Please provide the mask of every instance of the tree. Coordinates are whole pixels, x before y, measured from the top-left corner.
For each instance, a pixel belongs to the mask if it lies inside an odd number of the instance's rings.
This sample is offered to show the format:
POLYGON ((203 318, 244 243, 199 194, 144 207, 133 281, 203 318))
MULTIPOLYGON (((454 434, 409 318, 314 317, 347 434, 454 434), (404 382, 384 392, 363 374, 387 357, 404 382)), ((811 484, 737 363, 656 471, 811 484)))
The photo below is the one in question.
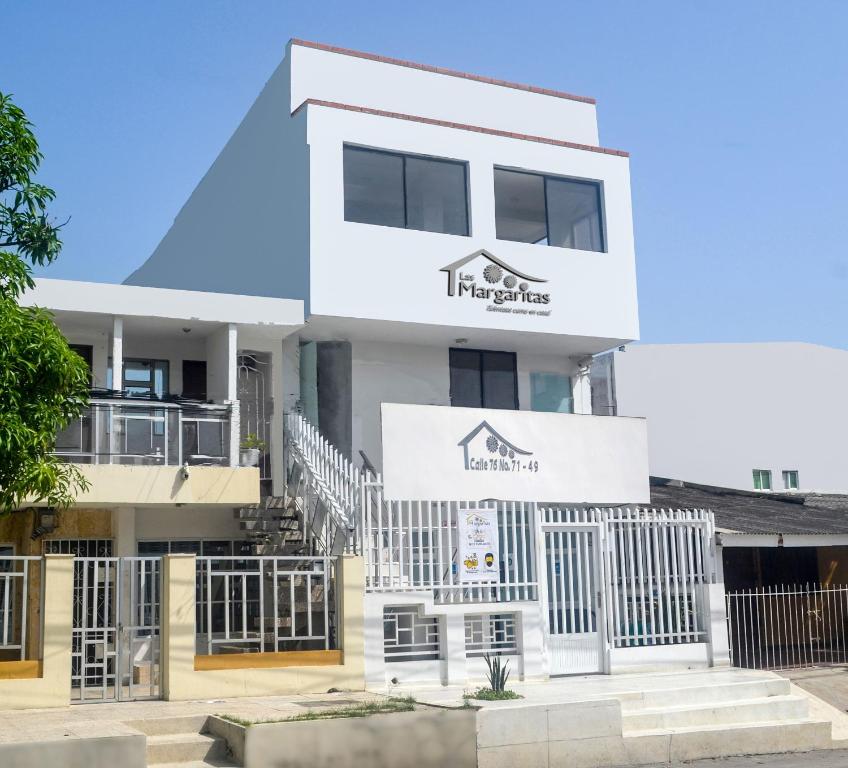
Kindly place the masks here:
POLYGON ((26 114, 13 103, 11 96, 0 92, 0 513, 13 511, 26 502, 46 502, 49 506, 65 507, 73 501, 75 493, 89 486, 77 468, 58 460, 53 453, 56 434, 81 414, 88 401, 89 374, 84 360, 71 350, 49 312, 40 308, 19 306, 20 295, 34 286, 30 265, 45 265, 55 261, 62 247, 58 227, 48 218, 47 207, 56 195, 52 189, 32 181, 43 158, 26 114))

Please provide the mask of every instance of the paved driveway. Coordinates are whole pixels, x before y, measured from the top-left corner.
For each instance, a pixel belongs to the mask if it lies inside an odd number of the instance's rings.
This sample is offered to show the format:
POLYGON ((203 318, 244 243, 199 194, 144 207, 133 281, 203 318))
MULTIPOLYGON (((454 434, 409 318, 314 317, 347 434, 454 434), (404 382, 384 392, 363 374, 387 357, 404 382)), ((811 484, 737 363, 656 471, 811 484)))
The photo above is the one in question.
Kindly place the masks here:
POLYGON ((795 684, 827 702, 843 712, 848 711, 848 667, 841 665, 830 667, 819 667, 795 670, 779 670, 778 674, 788 678, 795 684))

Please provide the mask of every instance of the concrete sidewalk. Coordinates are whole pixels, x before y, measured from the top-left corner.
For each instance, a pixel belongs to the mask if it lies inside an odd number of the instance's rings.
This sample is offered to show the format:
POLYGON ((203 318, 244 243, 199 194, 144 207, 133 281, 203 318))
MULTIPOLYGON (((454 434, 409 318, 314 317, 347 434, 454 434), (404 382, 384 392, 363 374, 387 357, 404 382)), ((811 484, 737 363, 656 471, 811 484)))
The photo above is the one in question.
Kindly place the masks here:
POLYGON ((824 751, 778 755, 765 755, 699 760, 692 762, 665 764, 656 764, 652 766, 644 766, 644 768, 755 768, 759 766, 769 766, 769 768, 846 768, 848 764, 848 750, 826 750, 824 751))

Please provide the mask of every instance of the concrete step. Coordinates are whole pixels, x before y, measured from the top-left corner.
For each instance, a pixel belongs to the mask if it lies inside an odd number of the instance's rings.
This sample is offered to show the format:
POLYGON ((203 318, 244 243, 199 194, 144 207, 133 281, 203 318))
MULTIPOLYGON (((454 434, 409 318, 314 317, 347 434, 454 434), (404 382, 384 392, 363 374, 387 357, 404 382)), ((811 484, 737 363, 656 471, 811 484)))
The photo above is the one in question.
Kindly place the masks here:
POLYGON ((736 682, 724 682, 712 683, 709 678, 703 679, 700 685, 695 686, 652 689, 632 693, 623 693, 617 696, 621 700, 623 712, 635 711, 647 708, 657 708, 690 704, 703 704, 729 702, 751 699, 759 699, 772 696, 784 696, 790 694, 790 685, 788 680, 776 677, 736 682))
POLYGON ((831 722, 802 719, 798 720, 782 720, 733 726, 723 725, 637 731, 627 733, 624 738, 625 748, 630 752, 641 752, 642 745, 653 750, 659 746, 665 754, 661 762, 675 763, 697 759, 728 757, 738 755, 772 754, 788 752, 802 752, 829 748, 831 743, 831 722))
POLYGON ((178 717, 154 718, 130 721, 125 721, 126 724, 148 736, 153 736, 171 734, 191 734, 198 733, 204 730, 208 717, 207 715, 191 715, 178 717))
POLYGON ((623 713, 622 723, 625 735, 632 731, 661 730, 689 727, 719 725, 735 725, 785 720, 794 721, 804 720, 809 714, 808 702, 804 697, 793 695, 786 695, 752 699, 706 703, 697 700, 691 704, 640 709, 623 713))
POLYGON ((147 761, 148 765, 167 763, 184 763, 192 761, 200 761, 212 759, 223 759, 226 755, 226 743, 222 738, 200 733, 174 733, 148 736, 147 741, 147 761))

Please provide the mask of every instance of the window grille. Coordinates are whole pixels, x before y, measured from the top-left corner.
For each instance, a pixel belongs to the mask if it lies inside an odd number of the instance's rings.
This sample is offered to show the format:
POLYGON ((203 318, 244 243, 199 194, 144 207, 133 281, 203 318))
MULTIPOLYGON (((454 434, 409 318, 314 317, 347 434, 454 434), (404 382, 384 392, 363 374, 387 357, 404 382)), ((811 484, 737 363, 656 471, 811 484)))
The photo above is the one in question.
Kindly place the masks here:
POLYGON ((465 615, 465 644, 467 657, 481 657, 487 654, 494 656, 515 655, 518 651, 515 614, 479 614, 479 615, 465 615))
POLYGON ((439 634, 438 618, 420 616, 415 606, 408 607, 387 607, 384 611, 384 653, 386 662, 400 662, 426 660, 436 660, 440 658, 439 634))

